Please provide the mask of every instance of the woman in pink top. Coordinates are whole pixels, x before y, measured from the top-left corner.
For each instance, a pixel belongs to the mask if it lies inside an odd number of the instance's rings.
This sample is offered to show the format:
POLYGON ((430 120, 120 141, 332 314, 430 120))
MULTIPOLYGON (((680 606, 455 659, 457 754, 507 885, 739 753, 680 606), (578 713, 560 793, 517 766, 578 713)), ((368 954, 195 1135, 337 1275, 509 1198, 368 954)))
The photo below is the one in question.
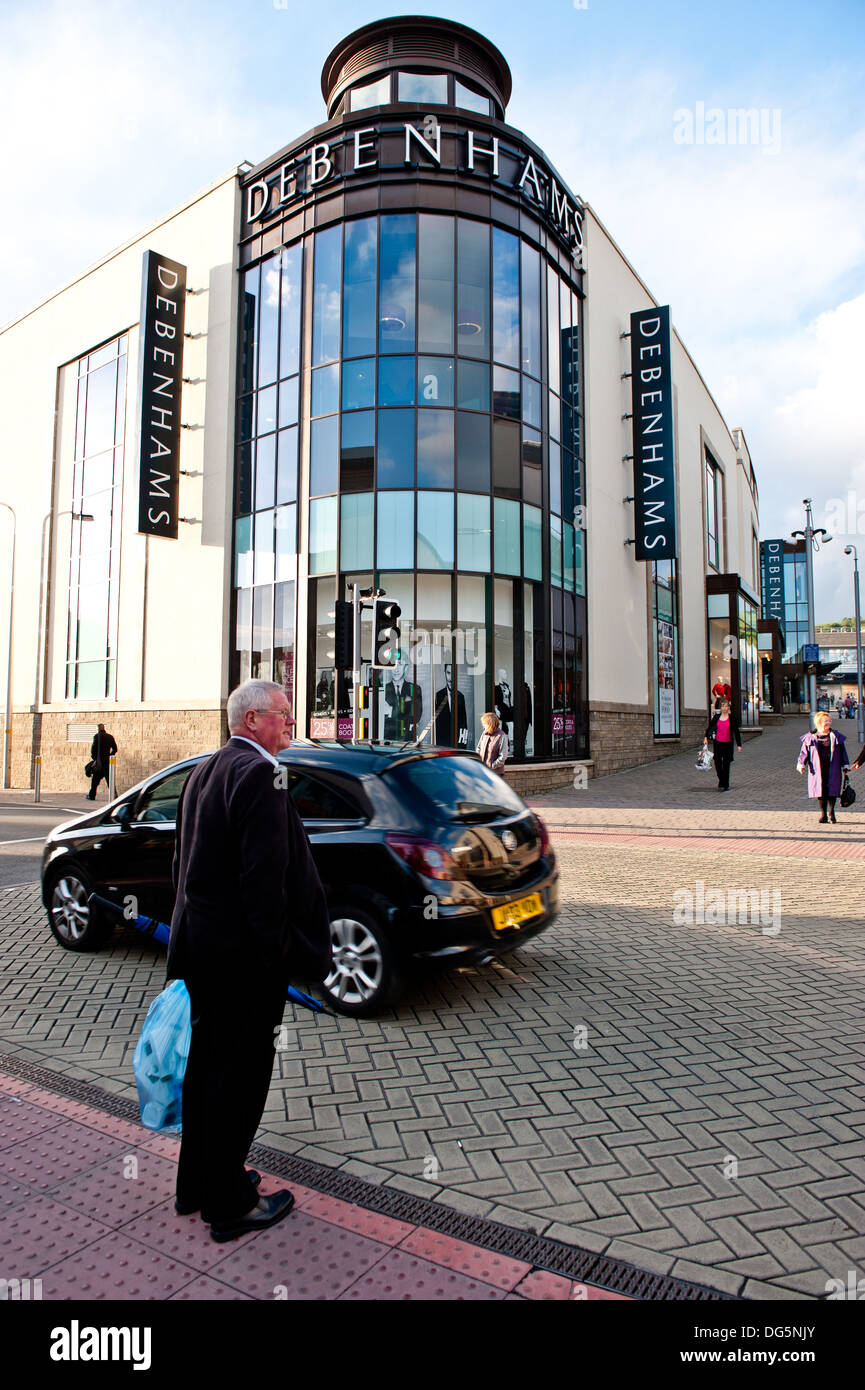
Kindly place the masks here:
POLYGON ((732 712, 730 702, 724 699, 719 712, 711 718, 703 743, 708 746, 708 742, 711 737, 714 742, 713 756, 718 779, 718 791, 729 790, 730 765, 733 760, 733 744, 741 753, 742 749, 739 724, 732 712))

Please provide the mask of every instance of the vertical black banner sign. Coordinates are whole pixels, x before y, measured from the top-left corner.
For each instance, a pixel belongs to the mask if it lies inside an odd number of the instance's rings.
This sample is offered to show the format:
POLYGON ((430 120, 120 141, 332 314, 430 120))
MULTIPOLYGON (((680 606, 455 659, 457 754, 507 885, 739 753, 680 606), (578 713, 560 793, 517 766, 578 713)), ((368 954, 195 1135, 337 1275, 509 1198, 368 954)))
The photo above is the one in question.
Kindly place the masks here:
POLYGON ((175 539, 178 534, 178 489, 182 368, 186 291, 186 267, 149 250, 144 253, 140 339, 140 398, 139 533, 175 539))
POLYGON ((654 561, 675 558, 677 552, 674 438, 669 305, 631 314, 631 351, 636 559, 654 561))
POLYGON ((784 564, 784 539, 763 541, 761 545, 763 573, 763 613, 765 618, 777 620, 780 624, 782 641, 785 633, 784 564))

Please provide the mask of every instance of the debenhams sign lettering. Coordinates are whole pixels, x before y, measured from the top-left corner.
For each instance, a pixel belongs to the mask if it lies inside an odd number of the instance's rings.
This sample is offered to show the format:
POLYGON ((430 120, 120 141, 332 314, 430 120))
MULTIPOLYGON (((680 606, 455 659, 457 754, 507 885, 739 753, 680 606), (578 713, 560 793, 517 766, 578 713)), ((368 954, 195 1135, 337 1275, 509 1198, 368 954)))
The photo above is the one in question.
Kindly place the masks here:
POLYGON ((631 342, 635 519, 635 559, 640 560, 661 560, 674 558, 677 554, 674 442, 670 323, 669 306, 664 306, 631 314, 631 342))
POLYGON ((178 534, 178 504, 180 417, 186 288, 186 267, 148 250, 144 255, 142 293, 141 326, 139 512, 139 533, 176 539, 178 534))
POLYGON ((245 216, 248 230, 288 209, 290 205, 331 182, 380 168, 389 172, 400 167, 421 165, 428 170, 444 170, 510 182, 543 215, 554 230, 568 243, 578 268, 583 266, 583 207, 560 187, 551 171, 524 150, 515 151, 501 144, 500 138, 468 130, 457 133, 454 142, 458 162, 443 165, 441 124, 430 118, 419 127, 409 122, 379 127, 371 126, 348 132, 339 140, 317 142, 247 186, 245 216), (380 165, 379 144, 382 135, 392 139, 395 133, 403 152, 402 165, 380 165))

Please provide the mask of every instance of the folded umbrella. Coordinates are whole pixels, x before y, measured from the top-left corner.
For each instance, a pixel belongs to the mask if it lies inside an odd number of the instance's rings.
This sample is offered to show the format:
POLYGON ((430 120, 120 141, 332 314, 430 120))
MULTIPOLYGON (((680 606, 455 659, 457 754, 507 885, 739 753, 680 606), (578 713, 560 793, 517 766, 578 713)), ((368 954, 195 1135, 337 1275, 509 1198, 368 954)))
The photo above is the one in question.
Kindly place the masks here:
MULTIPOLYGON (((156 919, 140 915, 130 918, 120 905, 96 893, 91 893, 87 901, 107 912, 119 921, 151 937, 159 943, 167 945, 170 937, 170 926, 156 919)), ((290 984, 287 989, 287 999, 316 1013, 328 1011, 322 1002, 298 990, 290 984)))

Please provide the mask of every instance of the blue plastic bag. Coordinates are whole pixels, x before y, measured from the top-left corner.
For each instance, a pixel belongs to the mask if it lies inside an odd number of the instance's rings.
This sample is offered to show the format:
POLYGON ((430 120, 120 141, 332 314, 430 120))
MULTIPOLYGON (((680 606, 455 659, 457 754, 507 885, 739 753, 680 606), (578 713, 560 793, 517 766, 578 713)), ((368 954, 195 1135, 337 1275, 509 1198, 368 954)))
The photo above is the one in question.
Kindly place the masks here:
POLYGON ((151 1004, 134 1054, 133 1065, 139 1098, 142 1124, 149 1129, 164 1133, 178 1133, 181 1129, 181 1114, 182 1088, 189 1051, 191 1034, 191 1012, 188 992, 183 980, 173 980, 151 1004))

